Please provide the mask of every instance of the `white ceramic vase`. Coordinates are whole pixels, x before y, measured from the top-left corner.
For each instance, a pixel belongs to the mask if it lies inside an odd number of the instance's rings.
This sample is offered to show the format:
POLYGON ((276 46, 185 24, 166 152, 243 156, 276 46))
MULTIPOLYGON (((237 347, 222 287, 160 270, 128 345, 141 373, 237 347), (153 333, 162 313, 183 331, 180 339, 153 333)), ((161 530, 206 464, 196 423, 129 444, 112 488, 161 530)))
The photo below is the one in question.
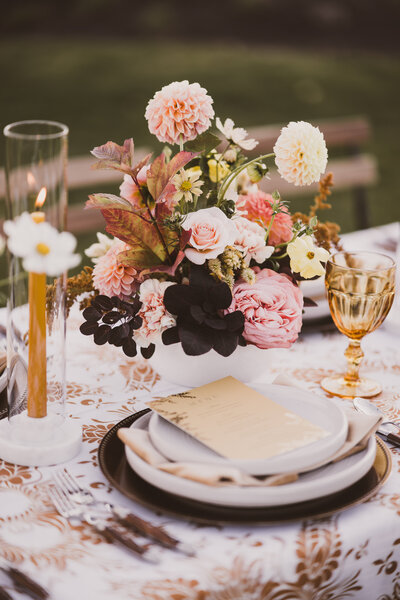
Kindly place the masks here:
POLYGON ((180 343, 167 345, 158 344, 153 355, 149 360, 152 367, 162 378, 172 383, 188 387, 197 387, 230 375, 243 382, 248 383, 270 370, 270 364, 276 350, 263 350, 251 345, 243 347, 239 346, 229 357, 224 357, 212 350, 205 354, 198 356, 188 356, 184 352, 180 343))

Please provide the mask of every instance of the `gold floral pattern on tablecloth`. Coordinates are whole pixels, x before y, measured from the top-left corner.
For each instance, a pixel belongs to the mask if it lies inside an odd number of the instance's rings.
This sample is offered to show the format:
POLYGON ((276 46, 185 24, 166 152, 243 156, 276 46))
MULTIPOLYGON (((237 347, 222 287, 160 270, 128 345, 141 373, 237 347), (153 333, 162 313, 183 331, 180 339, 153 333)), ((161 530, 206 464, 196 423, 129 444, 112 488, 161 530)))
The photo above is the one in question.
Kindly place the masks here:
MULTIPOLYGON (((100 498, 123 505, 155 523, 162 523, 173 534, 197 548, 198 557, 190 558, 161 549, 162 562, 156 567, 146 564, 104 540, 87 525, 72 526, 54 511, 46 491, 55 468, 36 468, 18 467, 0 461, 0 556, 38 569, 40 580, 53 590, 57 580, 57 600, 70 600, 75 597, 95 600, 266 600, 400 600, 400 450, 392 448, 393 471, 384 487, 365 504, 327 519, 274 527, 201 527, 157 515, 131 502, 109 486, 97 465, 98 444, 112 426, 136 410, 141 410, 153 395, 160 397, 171 391, 171 385, 161 380, 148 363, 141 358, 127 359, 118 348, 99 347, 77 332, 75 315, 75 328, 69 329, 68 392, 67 412, 82 424, 83 440, 82 453, 67 466, 83 485, 90 486, 100 498), (83 580, 89 587, 82 591, 83 580)), ((285 374, 322 396, 318 383, 324 376, 345 370, 343 348, 345 341, 337 334, 306 336, 270 367, 275 375, 284 366, 285 374)), ((390 419, 400 419, 400 352, 397 339, 382 329, 366 338, 364 346, 366 357, 364 368, 384 384, 384 393, 372 400, 390 419)))
POLYGON ((159 375, 155 372, 147 361, 142 359, 136 359, 138 360, 133 360, 121 365, 120 369, 126 380, 128 388, 134 391, 150 391, 160 379, 159 375))
MULTIPOLYGON (((316 524, 304 523, 295 542, 295 550, 297 561, 293 580, 286 580, 275 577, 267 577, 262 559, 249 562, 242 556, 235 557, 229 568, 217 566, 211 571, 207 590, 202 589, 198 581, 179 579, 174 582, 169 579, 145 584, 141 591, 144 600, 167 600, 189 598, 195 600, 285 600, 293 599, 312 600, 340 599, 349 597, 353 594, 362 590, 359 580, 361 569, 360 565, 346 577, 341 576, 340 563, 344 562, 355 550, 351 549, 344 556, 343 545, 338 529, 337 518, 316 524)), ((282 539, 282 556, 286 549, 282 539)), ((360 554, 356 560, 360 560, 360 554)))
POLYGON ((48 483, 41 482, 34 486, 22 486, 10 481, 3 482, 0 491, 0 505, 4 506, 8 502, 9 507, 6 513, 0 515, 0 557, 12 562, 20 563, 27 559, 40 568, 51 565, 59 569, 65 568, 67 558, 78 559, 86 555, 88 551, 85 547, 84 543, 98 544, 104 541, 94 530, 86 525, 80 525, 73 527, 55 511, 49 499, 48 492, 48 483), (46 540, 50 542, 42 544, 40 540, 46 540), (29 542, 25 541, 29 532, 29 542))

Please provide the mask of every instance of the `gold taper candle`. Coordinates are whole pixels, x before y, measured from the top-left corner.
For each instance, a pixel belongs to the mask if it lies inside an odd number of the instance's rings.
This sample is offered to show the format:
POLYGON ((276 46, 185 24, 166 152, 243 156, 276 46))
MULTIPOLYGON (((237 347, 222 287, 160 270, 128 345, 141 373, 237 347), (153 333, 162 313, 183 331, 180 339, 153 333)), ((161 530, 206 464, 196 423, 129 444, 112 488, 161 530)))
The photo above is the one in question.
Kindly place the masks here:
MULTIPOLYGON (((46 273, 35 273, 29 272, 29 352, 28 375, 28 389, 27 408, 28 416, 35 418, 40 418, 46 416, 47 412, 46 349, 46 273)), ((35 204, 35 208, 40 208, 43 204, 46 197, 46 188, 41 188, 35 204)), ((37 223, 45 222, 45 213, 40 211, 36 211, 32 213, 32 219, 37 223)))

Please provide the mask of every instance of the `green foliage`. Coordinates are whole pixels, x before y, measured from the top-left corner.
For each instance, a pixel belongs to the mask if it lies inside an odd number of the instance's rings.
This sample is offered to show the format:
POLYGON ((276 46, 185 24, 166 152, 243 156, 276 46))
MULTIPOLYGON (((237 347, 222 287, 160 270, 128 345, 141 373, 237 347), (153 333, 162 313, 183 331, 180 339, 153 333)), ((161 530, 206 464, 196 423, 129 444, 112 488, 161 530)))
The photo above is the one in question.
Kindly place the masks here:
POLYGON ((221 141, 219 137, 210 131, 206 131, 195 139, 186 143, 185 145, 186 149, 192 152, 207 153, 214 149, 219 145, 221 141))

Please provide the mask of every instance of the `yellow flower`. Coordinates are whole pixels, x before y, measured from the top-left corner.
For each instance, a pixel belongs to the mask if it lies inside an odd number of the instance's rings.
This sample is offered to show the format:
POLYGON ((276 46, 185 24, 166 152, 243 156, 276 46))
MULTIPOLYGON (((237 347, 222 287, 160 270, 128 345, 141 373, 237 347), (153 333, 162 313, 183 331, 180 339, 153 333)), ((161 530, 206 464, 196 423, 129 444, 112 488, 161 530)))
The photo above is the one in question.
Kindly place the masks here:
POLYGON ((330 255, 329 252, 322 248, 318 247, 314 244, 312 236, 306 235, 297 238, 288 244, 287 248, 287 252, 290 258, 290 266, 293 272, 299 273, 303 278, 308 279, 316 276, 320 276, 324 274, 325 270, 321 263, 327 261, 330 255))
POLYGON ((208 160, 209 174, 211 181, 215 183, 220 181, 224 179, 228 175, 230 171, 228 163, 224 160, 220 159, 221 155, 216 153, 215 158, 208 160))

